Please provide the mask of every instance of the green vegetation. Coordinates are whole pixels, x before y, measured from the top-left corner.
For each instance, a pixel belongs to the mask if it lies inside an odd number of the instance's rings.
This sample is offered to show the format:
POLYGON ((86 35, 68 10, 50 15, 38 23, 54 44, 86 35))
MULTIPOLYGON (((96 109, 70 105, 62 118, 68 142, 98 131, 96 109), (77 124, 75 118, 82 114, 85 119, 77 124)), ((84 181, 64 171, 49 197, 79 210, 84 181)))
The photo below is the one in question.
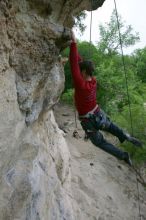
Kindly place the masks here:
POLYGON ((81 34, 85 31, 86 27, 84 23, 85 22, 83 22, 86 17, 86 15, 85 11, 82 11, 76 18, 75 25, 79 30, 81 34))
POLYGON ((62 94, 61 100, 66 103, 70 105, 73 105, 73 95, 74 91, 71 87, 71 89, 69 89, 65 92, 62 94))
MULTIPOLYGON (((85 59, 91 59, 91 54, 95 67, 95 75, 99 84, 99 88, 97 94, 97 99, 100 105, 105 112, 110 115, 111 119, 127 131, 143 141, 144 145, 144 149, 139 149, 127 143, 120 145, 131 152, 135 163, 146 163, 146 104, 144 108, 144 103, 146 103, 146 48, 136 50, 133 54, 124 56, 126 71, 126 77, 122 61, 122 57, 119 51, 119 45, 115 12, 113 12, 110 23, 105 26, 100 25, 100 40, 96 46, 87 42, 78 42, 78 49, 81 56, 85 59), (128 89, 129 99, 128 101, 126 78, 128 83, 128 89), (132 121, 131 123, 130 111, 131 110, 132 121), (130 103, 130 109, 128 108, 130 103), (132 128, 130 127, 132 122, 132 128)), ((138 33, 132 34, 133 28, 130 26, 125 27, 125 26, 120 17, 120 22, 122 41, 123 47, 127 47, 135 44, 139 39, 138 33)), ((66 79, 64 92, 62 96, 62 100, 70 104, 73 103, 73 88, 70 71, 69 62, 67 62, 65 66, 65 75, 66 79)), ((68 56, 69 52, 68 48, 63 52, 63 56, 68 56)))
MULTIPOLYGON (((116 12, 115 10, 114 10, 111 16, 110 22, 105 24, 104 26, 102 25, 99 26, 100 34, 100 41, 98 45, 99 49, 104 53, 106 52, 109 54, 113 54, 111 53, 116 52, 120 49, 119 32, 117 23, 116 12)), ((119 29, 120 27, 122 46, 124 47, 128 47, 132 45, 133 45, 140 40, 139 35, 138 33, 133 33, 133 29, 131 25, 126 26, 124 21, 122 21, 122 19, 120 15, 118 15, 119 29)))

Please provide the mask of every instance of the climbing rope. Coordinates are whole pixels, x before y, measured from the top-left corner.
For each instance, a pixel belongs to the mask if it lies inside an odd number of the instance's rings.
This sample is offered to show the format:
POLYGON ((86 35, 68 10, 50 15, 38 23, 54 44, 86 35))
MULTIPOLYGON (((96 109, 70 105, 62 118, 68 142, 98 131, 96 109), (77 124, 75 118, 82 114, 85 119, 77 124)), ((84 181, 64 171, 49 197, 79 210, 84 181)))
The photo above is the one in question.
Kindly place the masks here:
MULTIPOLYGON (((78 129, 77 122, 77 113, 75 105, 74 95, 73 97, 73 101, 74 111, 74 122, 75 126, 72 136, 73 134, 73 137, 78 139, 79 137, 78 129)), ((73 83, 72 82, 72 84, 73 84, 73 83)))
MULTIPOLYGON (((90 45, 92 42, 92 11, 91 9, 90 16, 90 45)), ((92 4, 92 0, 91 1, 91 6, 92 4)))
MULTIPOLYGON (((141 220, 142 218, 141 212, 140 199, 140 193, 139 184, 138 173, 137 169, 133 166, 134 171, 135 171, 136 176, 136 180, 137 194, 138 204, 139 218, 141 220)), ((139 170, 139 172, 140 172, 140 171, 139 170)))
MULTIPOLYGON (((119 20, 117 7, 116 0, 114 0, 115 9, 117 21, 118 32, 119 34, 119 40, 121 49, 122 59, 124 74, 125 74, 126 88, 128 100, 129 112, 130 118, 131 130, 133 136, 133 129, 132 114, 131 109, 130 98, 128 86, 128 80, 126 68, 124 56, 122 43, 122 39, 120 29, 119 20)), ((136 175, 136 179, 137 195, 138 203, 139 219, 141 220, 142 218, 141 212, 140 201, 140 193, 138 179, 138 173, 137 169, 133 166, 133 170, 134 170, 136 175)))
POLYGON ((118 32, 119 34, 119 40, 121 49, 122 59, 124 74, 125 74, 126 88, 128 101, 129 111, 130 118, 131 130, 132 136, 133 134, 133 129, 132 114, 131 107, 130 98, 128 84, 128 80, 126 68, 124 56, 122 43, 122 39, 121 34, 119 22, 118 12, 117 9, 116 0, 114 0, 115 9, 117 21, 118 32))
POLYGON ((77 121, 77 112, 74 104, 74 116, 75 124, 75 128, 73 132, 73 137, 78 139, 80 137, 78 132, 77 121))
POLYGON ((93 2, 92 1, 94 0, 91 0, 91 6, 90 19, 90 37, 89 41, 90 45, 89 50, 89 59, 91 59, 92 53, 92 45, 91 47, 92 43, 92 8, 93 2))

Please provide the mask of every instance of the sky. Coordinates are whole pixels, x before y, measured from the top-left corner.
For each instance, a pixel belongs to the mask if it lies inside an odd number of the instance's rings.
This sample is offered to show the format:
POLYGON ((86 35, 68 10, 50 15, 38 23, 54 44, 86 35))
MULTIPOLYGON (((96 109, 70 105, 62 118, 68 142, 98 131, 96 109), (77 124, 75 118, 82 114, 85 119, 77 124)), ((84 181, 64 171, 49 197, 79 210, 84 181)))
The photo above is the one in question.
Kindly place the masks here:
MULTIPOLYGON (((133 46, 125 50, 124 49, 124 53, 130 53, 135 49, 140 48, 144 48, 146 45, 146 0, 116 0, 117 9, 122 18, 122 20, 126 22, 125 24, 127 25, 131 25, 133 27, 134 31, 134 32, 138 32, 140 37, 140 42, 133 46)), ((99 24, 103 24, 103 26, 105 22, 109 22, 110 20, 111 15, 114 8, 114 0, 105 0, 104 4, 99 8, 95 11, 92 12, 92 35, 91 39, 93 43, 95 43, 99 41, 99 30, 98 28, 99 24)), ((78 39, 83 40, 90 41, 90 23, 91 13, 87 11, 87 17, 85 20, 85 25, 87 26, 86 30, 82 36, 79 35, 77 30, 75 30, 76 35, 78 39)))

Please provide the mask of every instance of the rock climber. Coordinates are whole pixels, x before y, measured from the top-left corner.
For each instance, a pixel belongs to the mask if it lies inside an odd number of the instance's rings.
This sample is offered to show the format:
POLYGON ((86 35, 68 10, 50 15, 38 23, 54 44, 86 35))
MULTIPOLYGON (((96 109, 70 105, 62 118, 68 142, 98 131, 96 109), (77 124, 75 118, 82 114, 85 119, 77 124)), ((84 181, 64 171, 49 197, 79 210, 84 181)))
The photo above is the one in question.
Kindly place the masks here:
POLYGON ((88 137, 94 145, 100 148, 110 154, 121 160, 123 160, 132 167, 132 162, 129 153, 122 150, 110 143, 105 139, 100 131, 101 130, 108 132, 117 137, 121 143, 126 140, 139 147, 142 147, 142 143, 137 139, 126 133, 120 128, 110 120, 110 119, 97 103, 96 98, 96 91, 98 88, 98 84, 93 74, 94 70, 94 66, 92 62, 88 60, 83 61, 78 53, 77 44, 75 35, 73 31, 71 31, 70 55, 70 62, 71 70, 75 91, 74 97, 75 101, 75 105, 78 112, 80 122, 83 129, 88 137))

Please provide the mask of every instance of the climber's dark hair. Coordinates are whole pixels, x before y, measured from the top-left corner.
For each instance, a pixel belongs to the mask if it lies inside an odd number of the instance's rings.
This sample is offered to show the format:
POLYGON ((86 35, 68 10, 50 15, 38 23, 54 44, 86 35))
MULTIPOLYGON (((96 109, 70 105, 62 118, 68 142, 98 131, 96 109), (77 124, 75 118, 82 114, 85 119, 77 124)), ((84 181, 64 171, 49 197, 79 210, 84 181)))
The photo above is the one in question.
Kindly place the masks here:
POLYGON ((79 64, 80 70, 81 72, 85 70, 87 75, 92 76, 94 71, 94 66, 92 61, 86 60, 84 61, 80 61, 79 64))

